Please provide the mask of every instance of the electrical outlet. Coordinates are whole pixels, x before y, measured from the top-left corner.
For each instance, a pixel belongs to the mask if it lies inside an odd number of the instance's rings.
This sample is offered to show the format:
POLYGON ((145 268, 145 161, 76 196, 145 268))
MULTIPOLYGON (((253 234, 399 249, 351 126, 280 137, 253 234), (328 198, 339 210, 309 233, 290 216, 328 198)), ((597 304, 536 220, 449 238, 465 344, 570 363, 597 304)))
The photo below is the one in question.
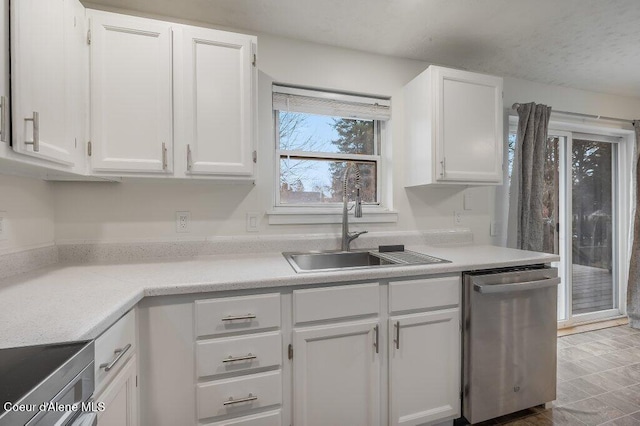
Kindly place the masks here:
POLYGON ((2 211, 0 211, 0 241, 3 241, 7 239, 7 226, 8 226, 6 217, 6 213, 2 211))
POLYGON ((458 211, 454 211, 454 224, 455 226, 459 226, 462 225, 462 212, 458 211))
POLYGON ((258 232, 259 230, 260 214, 251 212, 246 214, 246 231, 249 232, 258 232))
POLYGON ((186 211, 182 211, 180 212, 176 212, 176 232, 181 233, 186 233, 190 232, 190 228, 191 216, 190 212, 186 211))

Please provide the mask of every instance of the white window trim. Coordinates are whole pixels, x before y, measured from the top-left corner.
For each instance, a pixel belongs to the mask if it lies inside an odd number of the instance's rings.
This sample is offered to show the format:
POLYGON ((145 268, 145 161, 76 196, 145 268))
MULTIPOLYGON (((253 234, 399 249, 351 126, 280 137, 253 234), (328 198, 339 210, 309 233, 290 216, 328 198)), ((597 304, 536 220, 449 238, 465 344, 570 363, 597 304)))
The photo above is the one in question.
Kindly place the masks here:
MULTIPOLYGON (((379 155, 369 156, 334 153, 329 156, 320 153, 316 154, 318 158, 339 158, 359 160, 372 160, 377 161, 377 180, 378 204, 362 204, 363 214, 361 218, 355 218, 352 210, 349 214, 349 223, 396 223, 398 219, 398 212, 393 210, 392 202, 393 198, 392 178, 393 174, 392 161, 392 119, 385 121, 379 121, 379 135, 384 143, 376 144, 376 150, 379 144, 380 150, 379 155)), ((281 152, 276 145, 277 139, 276 110, 272 110, 272 122, 274 126, 273 138, 274 143, 273 188, 272 210, 267 211, 269 225, 324 224, 338 224, 342 222, 342 204, 338 203, 331 205, 279 205, 279 199, 280 195, 277 184, 280 176, 280 158, 281 152)), ((347 99, 362 99, 358 96, 337 94, 338 97, 347 99)), ((304 157, 316 157, 314 153, 304 151, 304 157)), ((305 91, 307 89, 289 88, 293 91, 305 91)))

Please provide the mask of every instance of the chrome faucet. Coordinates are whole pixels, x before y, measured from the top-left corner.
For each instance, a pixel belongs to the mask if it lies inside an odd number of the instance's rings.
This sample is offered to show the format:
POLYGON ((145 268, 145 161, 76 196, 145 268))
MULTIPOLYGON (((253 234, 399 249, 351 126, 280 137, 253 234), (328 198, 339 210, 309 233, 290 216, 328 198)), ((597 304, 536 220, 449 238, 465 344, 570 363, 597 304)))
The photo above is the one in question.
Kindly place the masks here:
POLYGON ((343 178, 343 204, 342 227, 342 238, 341 251, 350 251, 350 243, 361 235, 369 231, 355 232, 349 232, 348 215, 348 200, 347 183, 350 169, 353 167, 355 170, 356 186, 355 184, 356 196, 354 210, 354 217, 362 217, 362 207, 360 191, 361 191, 361 179, 359 167, 353 162, 347 162, 343 178))

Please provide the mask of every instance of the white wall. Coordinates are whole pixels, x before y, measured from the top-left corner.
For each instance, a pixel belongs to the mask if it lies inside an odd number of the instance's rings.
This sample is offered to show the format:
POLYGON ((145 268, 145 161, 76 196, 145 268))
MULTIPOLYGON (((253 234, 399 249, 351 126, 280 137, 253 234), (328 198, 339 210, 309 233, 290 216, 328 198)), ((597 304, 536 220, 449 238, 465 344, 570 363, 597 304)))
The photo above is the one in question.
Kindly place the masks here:
POLYGON ((49 183, 36 179, 4 175, 0 175, 0 216, 3 216, 5 240, 0 237, 0 254, 32 248, 47 246, 54 243, 54 212, 53 191, 49 183))
MULTIPOLYGON (((78 241, 98 241, 198 239, 216 235, 245 235, 245 213, 258 212, 262 215, 259 234, 339 232, 339 225, 268 225, 265 214, 272 206, 274 148, 270 88, 272 81, 291 84, 388 96, 392 97, 393 118, 391 127, 393 179, 393 209, 399 212, 398 224, 368 224, 353 228, 372 230, 402 230, 451 228, 453 224, 453 210, 463 210, 463 192, 473 192, 474 210, 464 212, 463 225, 472 228, 476 243, 498 243, 502 238, 489 238, 489 223, 501 216, 495 188, 424 188, 404 189, 403 184, 403 125, 402 87, 429 65, 424 62, 387 57, 259 34, 259 161, 258 178, 255 186, 224 184, 208 182, 180 182, 163 180, 143 181, 126 181, 120 184, 102 183, 54 183, 55 202, 56 240, 61 242, 78 241), (190 234, 176 234, 175 229, 175 211, 190 210, 192 217, 192 230, 190 234)), ((544 85, 506 77, 504 99, 506 108, 514 102, 543 102, 562 110, 622 117, 640 117, 640 100, 544 85)))

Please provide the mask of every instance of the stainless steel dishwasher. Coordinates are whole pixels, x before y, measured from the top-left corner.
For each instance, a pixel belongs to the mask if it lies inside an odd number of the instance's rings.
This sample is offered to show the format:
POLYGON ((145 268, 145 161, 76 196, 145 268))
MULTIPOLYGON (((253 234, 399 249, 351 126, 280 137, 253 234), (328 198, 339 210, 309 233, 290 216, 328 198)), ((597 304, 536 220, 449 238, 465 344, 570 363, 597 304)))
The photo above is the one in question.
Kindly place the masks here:
POLYGON ((463 340, 463 416, 472 424, 556 400, 557 292, 557 285, 561 282, 556 269, 540 265, 532 267, 475 272, 465 274, 463 303, 464 315, 463 340))

